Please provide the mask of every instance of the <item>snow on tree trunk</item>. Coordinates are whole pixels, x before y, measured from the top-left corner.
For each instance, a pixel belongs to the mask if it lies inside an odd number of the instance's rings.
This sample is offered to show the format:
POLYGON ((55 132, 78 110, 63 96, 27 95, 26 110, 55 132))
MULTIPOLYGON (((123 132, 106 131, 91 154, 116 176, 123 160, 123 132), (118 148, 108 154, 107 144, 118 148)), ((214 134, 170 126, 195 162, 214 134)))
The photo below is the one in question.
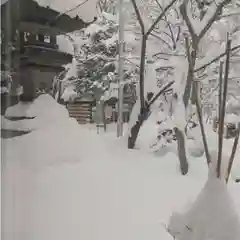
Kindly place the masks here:
POLYGON ((224 178, 224 173, 221 180, 216 176, 217 158, 217 153, 212 151, 211 156, 212 162, 209 168, 209 174, 205 185, 195 201, 187 212, 181 215, 177 213, 173 214, 169 223, 168 229, 172 236, 179 240, 228 240, 226 239, 236 240, 240 240, 240 226, 239 217, 234 208, 234 204, 228 192, 227 185, 224 178))
POLYGON ((188 163, 186 155, 185 139, 185 135, 186 117, 186 111, 184 103, 184 94, 183 94, 187 81, 188 64, 186 59, 184 60, 178 58, 178 57, 174 57, 170 60, 172 60, 174 66, 176 66, 174 72, 175 84, 174 82, 173 90, 175 94, 176 98, 175 97, 176 104, 173 115, 173 118, 175 126, 174 131, 175 129, 177 143, 178 147, 178 153, 180 165, 180 168, 183 175, 187 174, 188 170, 188 163))
POLYGON ((141 126, 139 122, 138 124, 138 117, 139 119, 141 105, 139 95, 139 86, 137 86, 137 95, 138 97, 135 104, 134 105, 131 113, 130 118, 128 125, 128 147, 129 149, 133 149, 134 148, 137 137, 138 134, 141 126))
POLYGON ((137 98, 132 110, 130 117, 130 119, 128 125, 128 136, 131 136, 131 129, 136 123, 138 119, 138 117, 140 113, 140 108, 141 108, 139 96, 139 84, 138 86, 137 84, 136 89, 137 98))

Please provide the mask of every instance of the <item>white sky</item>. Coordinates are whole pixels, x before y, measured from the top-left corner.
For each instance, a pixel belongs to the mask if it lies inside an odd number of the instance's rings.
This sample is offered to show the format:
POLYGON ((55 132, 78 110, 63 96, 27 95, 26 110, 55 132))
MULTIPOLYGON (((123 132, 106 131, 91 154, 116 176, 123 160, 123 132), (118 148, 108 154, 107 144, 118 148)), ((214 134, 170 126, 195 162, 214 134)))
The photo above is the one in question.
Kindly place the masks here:
MULTIPOLYGON (((60 12, 65 12, 65 11, 73 8, 82 2, 86 1, 84 0, 34 0, 37 1, 40 5, 44 6, 48 6, 51 8, 60 12)), ((68 15, 73 16, 79 15, 79 17, 86 21, 90 21, 93 20, 93 19, 96 14, 96 4, 97 0, 88 0, 85 4, 81 6, 77 9, 69 13, 68 14, 68 15)), ((1 4, 2 4, 9 0, 1 0, 1 4)))
MULTIPOLYGON (((65 11, 73 8, 79 4, 85 1, 86 0, 37 0, 37 2, 41 5, 48 6, 51 8, 60 12, 65 12, 65 11)), ((88 0, 86 3, 75 10, 68 13, 70 16, 74 16, 78 15, 84 20, 89 21, 93 20, 93 19, 96 14, 96 4, 97 0, 88 0)))

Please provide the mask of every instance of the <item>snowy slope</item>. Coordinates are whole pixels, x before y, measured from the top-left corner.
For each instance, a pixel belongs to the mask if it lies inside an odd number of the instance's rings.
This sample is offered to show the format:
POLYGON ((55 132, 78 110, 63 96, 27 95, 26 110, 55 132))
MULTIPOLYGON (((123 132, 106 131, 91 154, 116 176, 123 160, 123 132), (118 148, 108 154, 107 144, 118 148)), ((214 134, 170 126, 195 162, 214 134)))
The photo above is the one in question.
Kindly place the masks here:
MULTIPOLYGON (((49 124, 27 135, 20 137, 3 141, 4 156, 2 165, 3 197, 3 239, 10 240, 43 240, 47 239, 58 240, 74 239, 93 240, 156 240, 167 240, 172 238, 167 232, 163 225, 167 223, 173 211, 178 211, 193 201, 206 181, 207 173, 206 165, 203 158, 191 159, 189 174, 183 177, 179 172, 178 160, 174 154, 168 154, 164 158, 156 157, 149 153, 140 150, 128 151, 124 139, 117 140, 111 133, 104 135, 97 135, 95 131, 79 126, 73 121, 57 124, 49 124)), ((240 209, 240 185, 230 182, 229 188, 238 209, 240 209)))
MULTIPOLYGON (((17 143, 10 150, 18 156, 12 155, 12 159, 18 159, 18 165, 9 160, 4 172, 5 189, 3 201, 6 207, 4 211, 8 225, 4 225, 6 239, 17 239, 12 235, 16 234, 21 239, 87 239, 91 240, 100 239, 170 239, 162 224, 166 224, 172 211, 183 208, 185 204, 194 199, 206 179, 205 166, 198 161, 192 164, 189 177, 182 177, 179 173, 175 155, 170 155, 165 159, 158 159, 140 152, 126 152, 121 146, 117 147, 111 137, 104 139, 104 146, 102 137, 95 136, 94 132, 83 129, 77 135, 65 128, 67 135, 55 133, 55 137, 51 136, 54 132, 48 131, 40 137, 32 138, 34 142, 28 153, 23 154, 17 143), (95 147, 94 152, 88 150, 92 143, 95 147), (51 147, 46 143, 56 143, 51 147), (79 140, 74 146, 72 142, 79 140), (12 203, 13 197, 17 204, 12 203), (59 144, 60 137, 63 142, 59 144), (41 156, 40 150, 44 151, 41 156)), ((240 201, 239 186, 231 185, 233 195, 238 205, 240 201)), ((20 139, 18 144, 25 144, 31 140, 30 135, 20 139)))

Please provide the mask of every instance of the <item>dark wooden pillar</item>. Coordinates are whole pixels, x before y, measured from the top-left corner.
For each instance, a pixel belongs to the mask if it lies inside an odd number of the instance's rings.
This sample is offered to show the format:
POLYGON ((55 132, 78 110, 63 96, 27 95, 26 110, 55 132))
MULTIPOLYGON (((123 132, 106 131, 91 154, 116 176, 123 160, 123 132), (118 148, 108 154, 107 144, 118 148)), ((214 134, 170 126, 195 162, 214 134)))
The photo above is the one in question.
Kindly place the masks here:
POLYGON ((50 36, 50 43, 54 45, 58 43, 57 42, 56 36, 50 36))
POLYGON ((23 93, 20 100, 22 101, 29 102, 33 101, 36 96, 35 85, 34 86, 34 81, 31 69, 29 68, 23 68, 25 69, 21 69, 21 84, 23 87, 23 93))
POLYGON ((30 34, 28 37, 28 43, 32 44, 36 43, 36 35, 34 34, 30 34))
POLYGON ((24 49, 25 37, 25 33, 23 32, 19 32, 19 46, 21 55, 23 52, 24 54, 24 49))
POLYGON ((40 42, 44 42, 44 35, 40 34, 38 35, 38 39, 40 42))

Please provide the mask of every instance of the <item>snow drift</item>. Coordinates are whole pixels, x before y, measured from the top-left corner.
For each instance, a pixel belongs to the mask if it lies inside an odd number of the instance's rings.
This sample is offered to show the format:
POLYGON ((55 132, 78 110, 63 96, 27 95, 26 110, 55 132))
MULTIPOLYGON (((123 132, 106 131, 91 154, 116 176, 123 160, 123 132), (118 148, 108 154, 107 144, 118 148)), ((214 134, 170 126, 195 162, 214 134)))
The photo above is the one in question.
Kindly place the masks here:
POLYGON ((16 121, 10 121, 2 117, 2 125, 4 129, 18 130, 22 130, 29 131, 38 129, 48 125, 64 123, 69 121, 69 114, 65 106, 58 104, 51 96, 47 94, 43 94, 38 97, 33 103, 28 103, 20 102, 17 104, 8 108, 5 114, 6 118, 19 117, 23 117, 32 118, 34 119, 27 119, 16 121))
POLYGON ((223 161, 221 172, 222 179, 217 178, 216 174, 217 160, 217 153, 212 151, 211 156, 212 162, 209 168, 209 174, 205 185, 196 199, 194 203, 190 206, 188 206, 188 210, 183 214, 174 213, 170 219, 170 221, 168 229, 172 236, 179 240, 225 240, 227 239, 236 240, 240 239, 240 225, 238 212, 230 195, 225 181, 226 173, 226 161, 223 161))

